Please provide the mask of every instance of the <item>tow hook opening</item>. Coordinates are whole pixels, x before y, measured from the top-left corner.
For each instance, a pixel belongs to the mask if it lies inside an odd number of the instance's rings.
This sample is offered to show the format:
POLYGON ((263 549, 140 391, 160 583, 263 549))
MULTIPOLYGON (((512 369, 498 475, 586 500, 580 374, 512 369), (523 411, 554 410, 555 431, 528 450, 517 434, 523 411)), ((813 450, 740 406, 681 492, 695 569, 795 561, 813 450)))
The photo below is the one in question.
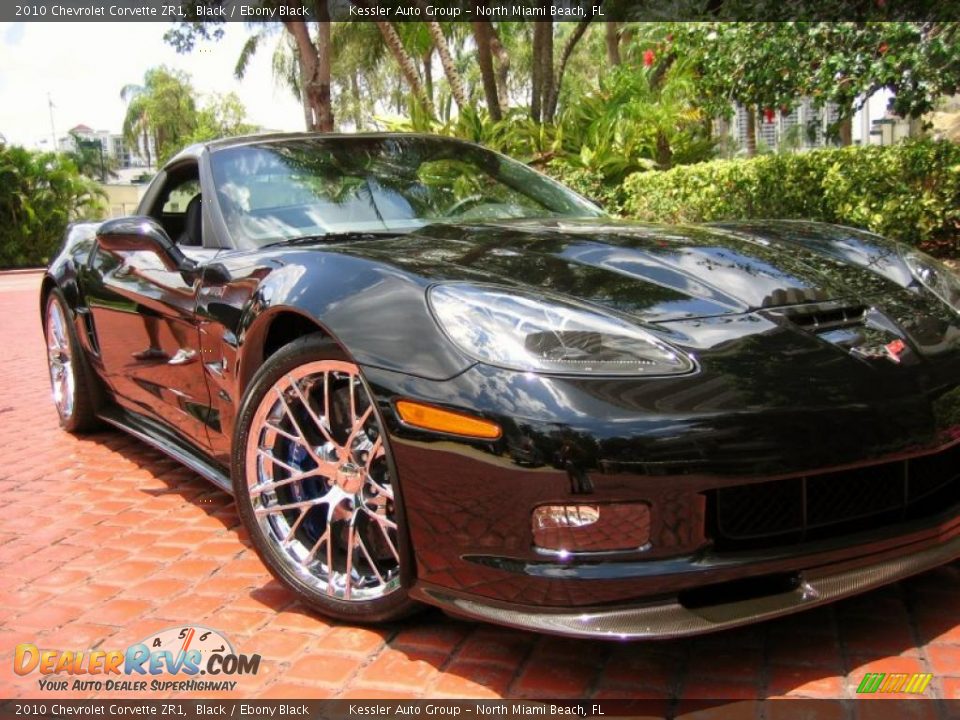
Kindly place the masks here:
POLYGON ((687 609, 693 609, 739 602, 792 592, 801 585, 800 573, 782 573, 779 574, 759 576, 710 585, 680 592, 678 599, 680 604, 687 609))

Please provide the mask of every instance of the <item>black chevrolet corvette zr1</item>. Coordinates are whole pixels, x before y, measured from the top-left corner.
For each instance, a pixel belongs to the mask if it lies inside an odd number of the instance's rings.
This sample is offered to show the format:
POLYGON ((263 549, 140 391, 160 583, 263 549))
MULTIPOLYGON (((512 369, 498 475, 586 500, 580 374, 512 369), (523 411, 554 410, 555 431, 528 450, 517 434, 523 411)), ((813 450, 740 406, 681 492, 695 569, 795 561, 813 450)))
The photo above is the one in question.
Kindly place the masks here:
POLYGON ((142 438, 234 494, 241 519, 266 566, 311 606, 338 619, 375 622, 396 619, 426 602, 457 615, 565 635, 628 638, 680 636, 728 627, 811 607, 953 561, 960 551, 960 281, 934 259, 875 235, 829 224, 780 221, 669 227, 615 221, 583 198, 520 164, 471 144, 426 135, 295 135, 229 139, 191 147, 170 161, 146 190, 137 216, 72 226, 44 278, 40 298, 54 399, 65 429, 84 432, 105 421, 142 438))

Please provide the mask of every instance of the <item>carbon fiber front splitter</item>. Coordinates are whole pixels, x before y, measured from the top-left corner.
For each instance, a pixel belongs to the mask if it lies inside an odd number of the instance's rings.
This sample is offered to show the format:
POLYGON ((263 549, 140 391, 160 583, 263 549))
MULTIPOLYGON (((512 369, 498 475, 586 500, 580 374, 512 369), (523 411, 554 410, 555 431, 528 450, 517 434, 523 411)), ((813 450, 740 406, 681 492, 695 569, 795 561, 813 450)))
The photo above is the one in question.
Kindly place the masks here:
POLYGON ((454 615, 540 632, 575 637, 619 640, 642 639, 666 639, 695 635, 738 626, 797 612, 869 590, 932 569, 960 558, 960 535, 939 543, 922 543, 918 549, 901 548, 897 555, 851 567, 849 563, 808 569, 798 573, 799 582, 788 592, 729 602, 688 607, 678 600, 626 607, 559 611, 525 606, 499 606, 452 594, 440 588, 420 586, 418 596, 454 615))

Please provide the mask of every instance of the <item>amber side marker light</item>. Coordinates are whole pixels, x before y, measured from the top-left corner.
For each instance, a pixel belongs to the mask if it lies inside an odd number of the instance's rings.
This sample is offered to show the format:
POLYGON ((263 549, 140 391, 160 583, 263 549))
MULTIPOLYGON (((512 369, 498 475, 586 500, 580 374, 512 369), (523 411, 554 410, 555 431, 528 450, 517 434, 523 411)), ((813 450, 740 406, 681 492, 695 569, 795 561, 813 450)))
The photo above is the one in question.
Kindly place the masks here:
POLYGON ((406 400, 401 400, 396 403, 397 411, 403 422, 416 428, 435 431, 467 437, 492 440, 501 437, 501 428, 497 424, 487 420, 427 405, 406 400))

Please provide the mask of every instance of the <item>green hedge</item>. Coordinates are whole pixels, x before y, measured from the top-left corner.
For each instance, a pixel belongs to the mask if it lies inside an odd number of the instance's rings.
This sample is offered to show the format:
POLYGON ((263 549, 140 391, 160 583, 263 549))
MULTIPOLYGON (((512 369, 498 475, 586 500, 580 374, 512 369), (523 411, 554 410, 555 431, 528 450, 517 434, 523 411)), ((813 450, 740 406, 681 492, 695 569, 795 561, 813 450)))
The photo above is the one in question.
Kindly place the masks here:
POLYGON ((555 161, 537 169, 547 174, 582 195, 598 203, 607 211, 614 214, 624 214, 624 205, 626 198, 624 183, 619 182, 612 182, 601 173, 597 171, 584 168, 572 168, 565 163, 555 161))
POLYGON ((631 175, 624 181, 622 206, 607 208, 637 219, 673 223, 762 218, 803 218, 859 227, 930 250, 942 256, 960 256, 960 145, 945 141, 918 140, 887 147, 857 146, 735 160, 721 160, 673 168, 664 172, 644 172, 631 175))
POLYGON ((96 183, 80 175, 74 162, 62 153, 35 152, 16 146, 6 146, 0 143, 0 268, 40 266, 45 265, 58 247, 68 222, 79 217, 100 215, 103 211, 101 199, 104 195, 96 183))

